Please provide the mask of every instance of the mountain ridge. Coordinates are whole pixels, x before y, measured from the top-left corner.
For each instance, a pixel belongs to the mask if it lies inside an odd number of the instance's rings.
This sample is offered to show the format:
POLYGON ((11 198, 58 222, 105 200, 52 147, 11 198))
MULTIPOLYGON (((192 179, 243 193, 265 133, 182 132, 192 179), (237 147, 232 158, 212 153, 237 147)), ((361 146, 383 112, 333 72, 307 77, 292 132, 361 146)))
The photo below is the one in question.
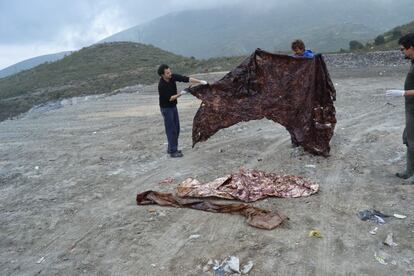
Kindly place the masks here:
POLYGON ((38 56, 24 60, 9 66, 1 70, 0 71, 0 78, 3 78, 20 72, 24 70, 28 70, 41 64, 48 62, 53 62, 63 58, 68 55, 69 55, 73 52, 71 51, 65 51, 61 52, 49 54, 38 56))
POLYGON ((202 58, 237 55, 246 55, 258 47, 270 51, 278 51, 289 50, 291 41, 297 38, 303 38, 307 46, 318 52, 333 52, 348 47, 349 40, 365 40, 398 25, 411 21, 414 13, 414 5, 407 0, 402 0, 397 3, 386 1, 379 2, 372 0, 359 1, 350 0, 340 5, 326 1, 315 1, 313 5, 299 10, 294 7, 299 1, 293 1, 280 7, 267 10, 251 11, 240 8, 223 8, 176 12, 162 16, 144 24, 133 27, 104 39, 100 42, 123 41, 129 41, 150 44, 181 55, 202 58), (399 14, 398 18, 394 14, 399 14))

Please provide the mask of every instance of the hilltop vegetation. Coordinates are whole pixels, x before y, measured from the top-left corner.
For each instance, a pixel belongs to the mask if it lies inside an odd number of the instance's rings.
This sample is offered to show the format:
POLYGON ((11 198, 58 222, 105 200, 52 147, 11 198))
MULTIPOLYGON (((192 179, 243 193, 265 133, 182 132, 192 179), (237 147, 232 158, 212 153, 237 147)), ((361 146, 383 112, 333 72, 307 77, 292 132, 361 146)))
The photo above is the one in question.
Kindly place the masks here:
POLYGON ((380 51, 393 50, 398 49, 398 41, 400 37, 406 34, 410 33, 414 33, 414 21, 407 24, 395 27, 391 30, 377 36, 372 40, 369 41, 364 44, 362 42, 354 40, 349 42, 349 47, 351 51, 380 51))
POLYGON ((0 78, 0 120, 17 115, 28 110, 33 106, 53 100, 76 96, 107 93, 123 87, 138 84, 150 84, 156 82, 159 78, 155 71, 160 63, 167 63, 177 72, 184 74, 189 74, 210 71, 229 70, 240 62, 245 57, 231 57, 202 60, 180 56, 149 45, 125 42, 97 44, 80 50, 56 62, 43 64, 29 70, 4 78, 0 78))

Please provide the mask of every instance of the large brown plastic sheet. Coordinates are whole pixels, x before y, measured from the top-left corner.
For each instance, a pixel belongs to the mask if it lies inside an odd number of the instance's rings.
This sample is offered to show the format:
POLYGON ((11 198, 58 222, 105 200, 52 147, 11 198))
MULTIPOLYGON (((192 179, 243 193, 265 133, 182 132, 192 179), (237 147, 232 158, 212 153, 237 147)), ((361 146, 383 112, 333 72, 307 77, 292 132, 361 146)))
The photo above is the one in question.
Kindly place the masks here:
POLYGON ((317 54, 313 59, 303 58, 294 58, 289 56, 273 54, 257 49, 254 53, 237 67, 227 74, 220 80, 212 84, 197 86, 189 89, 192 94, 203 101, 194 119, 192 137, 194 146, 197 142, 205 141, 219 130, 233 125, 243 121, 257 120, 265 118, 272 120, 284 126, 290 134, 293 142, 301 146, 307 151, 313 154, 327 156, 330 150, 329 143, 333 135, 336 122, 334 104, 336 93, 322 56, 317 54))
POLYGON ((299 176, 270 173, 258 170, 242 169, 237 172, 214 180, 214 181, 203 184, 196 179, 188 178, 177 186, 177 195, 181 197, 216 197, 228 199, 235 199, 247 202, 252 202, 269 196, 291 198, 309 196, 319 191, 319 185, 299 176))
POLYGON ((138 205, 157 204, 163 206, 167 206, 181 208, 188 208, 212 212, 219 213, 226 213, 239 214, 247 218, 247 223, 254 227, 271 230, 275 228, 288 218, 280 213, 272 212, 245 204, 217 204, 207 200, 195 199, 189 199, 181 198, 169 193, 163 193, 152 191, 147 191, 137 195, 136 200, 138 205))

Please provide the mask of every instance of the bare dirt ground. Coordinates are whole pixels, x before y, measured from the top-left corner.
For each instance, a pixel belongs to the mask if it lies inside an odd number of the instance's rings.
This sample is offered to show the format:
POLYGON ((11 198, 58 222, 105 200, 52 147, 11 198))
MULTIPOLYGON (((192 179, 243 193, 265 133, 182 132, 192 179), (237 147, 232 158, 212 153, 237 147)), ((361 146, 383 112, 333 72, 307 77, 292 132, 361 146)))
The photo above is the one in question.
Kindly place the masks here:
MULTIPOLYGON (((402 67, 331 69, 331 76, 337 90, 337 126, 332 140, 330 158, 316 157, 290 146, 290 137, 283 127, 267 120, 247 122, 222 130, 207 141, 191 148, 192 119, 200 102, 189 94, 180 98, 179 107, 182 128, 180 143, 185 157, 173 160, 166 153, 166 139, 155 86, 144 87, 144 91, 85 100, 69 101, 62 108, 46 112, 31 112, 19 119, 0 122, 0 275, 215 275, 212 270, 204 271, 209 260, 221 260, 230 255, 238 256, 243 264, 250 260, 255 264, 249 275, 414 275, 414 186, 404 186, 393 174, 405 166, 405 149, 401 140, 404 123, 404 99, 390 99, 383 96, 386 88, 401 88, 409 65, 402 67), (256 229, 247 225, 241 216, 155 206, 136 206, 135 195, 146 190, 174 191, 175 186, 189 176, 208 181, 235 171, 241 167, 305 176, 320 184, 320 192, 307 198, 287 199, 271 198, 253 203, 257 206, 282 212, 291 219, 272 231, 256 229), (356 212, 373 207, 387 214, 405 214, 407 219, 392 219, 384 225, 361 221, 356 212), (390 247, 382 243, 391 231, 398 246, 390 247), (307 237, 311 229, 321 230, 322 238, 307 237), (176 178, 172 184, 157 184, 168 176, 176 178), (385 256, 385 264, 380 264, 375 255, 385 256), (378 226, 376 236, 368 232, 378 226), (201 235, 191 240, 190 235, 201 235)), ((211 82, 224 74, 213 74, 203 77, 211 82)))

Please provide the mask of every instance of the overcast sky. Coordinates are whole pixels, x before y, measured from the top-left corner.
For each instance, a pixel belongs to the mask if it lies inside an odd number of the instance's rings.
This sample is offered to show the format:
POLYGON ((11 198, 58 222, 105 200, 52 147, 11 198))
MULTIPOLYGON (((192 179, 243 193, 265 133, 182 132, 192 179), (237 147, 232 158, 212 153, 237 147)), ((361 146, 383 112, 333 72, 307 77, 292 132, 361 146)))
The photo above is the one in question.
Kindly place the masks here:
POLYGON ((247 2, 242 0, 124 0, 0 0, 0 69, 29 58, 41 55, 70 50, 76 50, 82 47, 87 46, 115 33, 142 23, 171 12, 189 9, 217 7, 224 4, 229 5, 247 2))

